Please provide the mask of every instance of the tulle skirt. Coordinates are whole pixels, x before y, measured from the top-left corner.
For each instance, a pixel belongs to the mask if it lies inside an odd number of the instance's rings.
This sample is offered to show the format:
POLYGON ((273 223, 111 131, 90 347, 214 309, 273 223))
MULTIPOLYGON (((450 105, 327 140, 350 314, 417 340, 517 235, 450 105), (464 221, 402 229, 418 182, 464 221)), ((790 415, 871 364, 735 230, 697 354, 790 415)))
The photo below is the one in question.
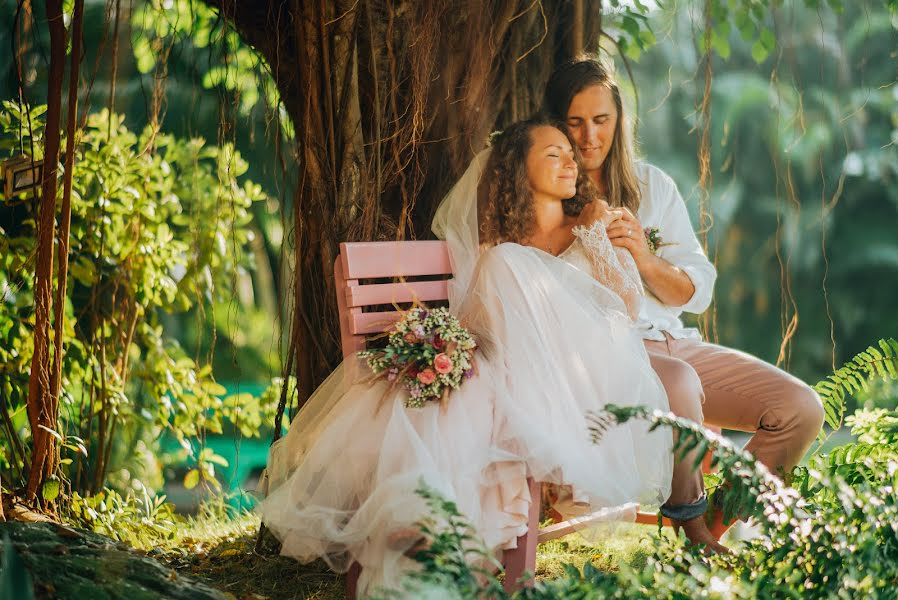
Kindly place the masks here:
POLYGON ((539 250, 506 243, 487 251, 479 262, 463 305, 452 309, 478 340, 477 374, 451 395, 445 407, 406 408, 404 390, 389 391, 385 381, 372 381, 367 367, 356 356, 348 358, 317 390, 294 419, 287 435, 271 447, 267 472, 267 496, 258 507, 262 520, 283 543, 282 553, 306 562, 323 557, 336 572, 346 571, 354 560, 362 566, 361 591, 397 582, 413 564, 389 536, 414 525, 429 514, 426 502, 415 492, 423 483, 454 502, 487 547, 496 551, 513 547, 524 531, 531 499, 526 477, 557 484, 565 491, 555 508, 568 517, 635 503, 657 507, 668 497, 672 466, 670 431, 649 432, 646 422, 634 421, 609 429, 597 444, 590 439, 588 414, 610 403, 668 410, 664 389, 650 366, 640 337, 633 330, 619 298, 579 270, 539 250))

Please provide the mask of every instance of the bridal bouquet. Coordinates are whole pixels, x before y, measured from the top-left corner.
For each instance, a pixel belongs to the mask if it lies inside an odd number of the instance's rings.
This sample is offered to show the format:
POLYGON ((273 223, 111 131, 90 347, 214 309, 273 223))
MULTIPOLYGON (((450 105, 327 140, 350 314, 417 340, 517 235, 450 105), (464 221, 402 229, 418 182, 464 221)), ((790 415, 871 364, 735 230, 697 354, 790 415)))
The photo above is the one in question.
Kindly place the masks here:
POLYGON ((427 309, 421 306, 408 310, 389 334, 387 345, 381 349, 362 351, 359 355, 364 358, 376 377, 384 377, 392 383, 391 387, 400 384, 406 388, 409 396, 406 402, 407 407, 423 407, 428 400, 445 402, 450 391, 458 388, 464 379, 471 377, 474 373, 473 353, 476 348, 476 343, 470 334, 446 308, 427 309))

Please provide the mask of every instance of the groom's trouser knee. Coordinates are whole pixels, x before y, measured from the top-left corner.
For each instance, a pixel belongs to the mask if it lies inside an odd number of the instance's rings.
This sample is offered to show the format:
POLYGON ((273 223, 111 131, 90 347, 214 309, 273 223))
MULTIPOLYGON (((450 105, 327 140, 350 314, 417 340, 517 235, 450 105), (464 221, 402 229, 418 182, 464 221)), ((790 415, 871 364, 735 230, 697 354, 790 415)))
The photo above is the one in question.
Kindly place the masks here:
POLYGON ((655 352, 650 349, 649 356, 652 367, 661 381, 666 391, 671 412, 680 417, 689 419, 699 424, 703 423, 704 419, 702 408, 704 397, 701 381, 694 369, 686 362, 662 353, 655 352))
POLYGON ((822 403, 815 391, 802 381, 774 366, 744 352, 696 340, 674 340, 669 338, 664 342, 647 342, 647 346, 652 352, 652 345, 664 345, 671 356, 689 364, 700 379, 705 401, 702 406, 705 422, 727 428, 755 433, 745 448, 776 474, 786 474, 799 462, 819 432, 824 418, 822 403))
POLYGON ((784 476, 798 464, 819 433, 824 421, 824 411, 819 396, 810 386, 790 376, 782 378, 781 385, 780 399, 768 415, 762 415, 756 432, 745 448, 777 475, 784 476))

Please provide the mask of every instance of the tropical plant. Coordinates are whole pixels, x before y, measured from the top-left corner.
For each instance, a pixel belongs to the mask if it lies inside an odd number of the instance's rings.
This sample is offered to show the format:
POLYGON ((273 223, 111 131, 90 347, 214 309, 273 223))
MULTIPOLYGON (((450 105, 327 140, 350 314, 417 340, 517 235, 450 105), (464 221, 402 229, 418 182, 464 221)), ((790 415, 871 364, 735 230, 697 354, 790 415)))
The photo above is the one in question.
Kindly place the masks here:
MULTIPOLYGON (((730 441, 690 421, 639 407, 609 407, 592 417, 592 438, 598 441, 607 430, 633 418, 648 419, 652 430, 665 426, 677 430, 674 452, 683 455, 696 449, 699 457, 710 449, 725 494, 721 506, 726 516, 752 517, 759 530, 758 536, 736 547, 732 555, 707 556, 684 547, 680 541, 659 537, 655 552, 641 569, 622 564, 616 571, 599 570, 587 562, 582 570, 567 565, 564 577, 539 582, 510 596, 499 586, 495 575, 470 565, 470 560, 487 554, 453 503, 442 500, 430 489, 419 490, 435 513, 424 524, 431 538, 441 541, 415 557, 423 568, 400 583, 398 595, 443 589, 459 598, 514 598, 531 600, 555 598, 752 598, 893 598, 898 573, 898 411, 882 409, 862 410, 847 418, 858 440, 824 454, 814 454, 806 467, 797 468, 790 479, 794 487, 784 484, 748 453, 735 447, 730 441), (465 583, 478 577, 487 584, 482 590, 465 583)), ((890 378, 893 370, 873 370, 854 386, 864 386, 869 377, 890 378)), ((843 410, 845 401, 829 398, 834 412, 843 410)), ((880 342, 880 347, 892 347, 893 340, 880 342)))
MULTIPOLYGON (((122 488, 160 485, 158 463, 152 447, 162 430, 169 430, 189 449, 188 437, 198 437, 201 442, 193 457, 198 467, 190 477, 216 486, 215 467, 224 460, 203 448, 203 435, 220 431, 228 418, 246 435, 260 435, 262 419, 268 419, 271 411, 247 394, 225 397, 225 389, 215 381, 210 367, 189 356, 161 325, 167 314, 209 309, 229 297, 251 265, 248 256, 250 205, 266 197, 252 181, 239 181, 247 166, 231 146, 215 147, 198 138, 181 140, 148 127, 139 137, 124 126, 122 117, 103 111, 89 117, 79 139, 73 179, 71 232, 69 262, 72 279, 65 300, 64 348, 60 425, 52 433, 63 445, 62 491, 98 492, 110 481, 122 488)), ((4 434, 0 440, 5 482, 21 482, 27 462, 28 434, 23 427, 32 346, 35 225, 36 204, 32 197, 0 199, 0 332, 5 342, 0 349, 0 394, 4 434)), ((42 107, 29 111, 7 101, 0 115, 3 149, 12 154, 38 148, 43 134, 42 107)), ((60 490, 60 479, 45 483, 44 499, 54 499, 60 490)))
POLYGON ((142 541, 148 539, 167 539, 175 535, 178 526, 183 523, 183 518, 176 514, 172 505, 165 502, 165 496, 154 496, 145 487, 140 494, 131 489, 125 497, 110 489, 105 489, 90 497, 83 497, 76 492, 72 493, 67 520, 75 525, 107 536, 117 541, 125 541, 134 546, 143 546, 142 541))
POLYGON ((632 67, 639 96, 639 135, 645 156, 672 174, 687 201, 697 228, 707 233, 707 247, 718 268, 715 308, 708 313, 707 337, 781 364, 805 379, 818 380, 849 356, 865 348, 867 339, 898 327, 893 302, 898 261, 898 243, 892 227, 898 216, 898 152, 898 107, 891 64, 871 57, 888 55, 894 47, 895 30, 894 9, 877 2, 841 3, 791 3, 765 7, 758 27, 777 32, 776 46, 758 63, 754 48, 757 40, 743 34, 735 19, 725 39, 729 52, 725 61, 715 58, 708 66, 702 60, 702 47, 691 45, 706 16, 701 10, 676 10, 671 6, 654 14, 653 27, 660 42, 646 51, 632 67), (698 138, 705 108, 711 116, 707 143, 698 138), (698 182, 704 158, 709 160, 704 182, 710 192, 707 198, 698 182), (706 89, 707 68, 714 73, 706 89), (707 107, 701 101, 706 90, 709 95, 707 107))
MULTIPOLYGON (((758 537, 739 546, 732 555, 707 556, 684 547, 680 541, 659 537, 654 555, 639 570, 622 563, 617 571, 602 571, 587 563, 582 571, 569 565, 563 577, 539 582, 510 595, 500 588, 496 576, 476 570, 457 557, 483 555, 486 551, 452 503, 435 501, 433 491, 421 490, 435 512, 431 522, 449 524, 440 530, 444 543, 416 556, 423 569, 401 582, 397 597, 410 591, 417 593, 439 589, 457 598, 580 599, 618 598, 622 599, 683 598, 893 598, 898 575, 898 502, 893 484, 874 486, 863 480, 850 484, 837 475, 819 477, 819 486, 838 502, 817 504, 784 484, 750 456, 726 440, 690 422, 665 414, 650 415, 639 409, 607 407, 608 412, 596 419, 596 434, 632 418, 649 418, 653 428, 663 426, 678 429, 676 448, 679 453, 698 447, 709 447, 728 484, 728 495, 743 516, 752 515, 760 530, 758 537), (463 582, 479 577, 486 581, 485 590, 467 588, 463 582)), ((890 468, 893 474, 898 464, 892 459, 890 468)))
POLYGON ((827 378, 819 382, 815 388, 823 403, 826 422, 834 431, 841 427, 846 406, 846 395, 867 390, 870 380, 876 378, 898 380, 898 341, 891 338, 878 341, 878 347, 872 346, 858 354, 827 378))

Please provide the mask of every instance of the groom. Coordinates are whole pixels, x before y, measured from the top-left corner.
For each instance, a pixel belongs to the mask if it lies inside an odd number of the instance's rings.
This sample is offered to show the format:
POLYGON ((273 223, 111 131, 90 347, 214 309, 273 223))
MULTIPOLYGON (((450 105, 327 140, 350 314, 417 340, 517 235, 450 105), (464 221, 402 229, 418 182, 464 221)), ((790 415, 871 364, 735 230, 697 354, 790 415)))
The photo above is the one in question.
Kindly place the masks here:
MULTIPOLYGON (((672 179, 658 168, 635 159, 630 130, 617 84, 611 71, 594 57, 576 59, 559 67, 548 80, 543 111, 566 124, 582 154, 583 166, 605 200, 623 213, 607 230, 613 245, 631 251, 648 292, 638 321, 652 365, 667 389, 672 411, 677 415, 726 428, 755 433, 745 448, 775 474, 788 473, 801 459, 823 425, 823 409, 819 397, 809 386, 787 373, 749 354, 702 341, 698 330, 682 326, 681 312, 702 313, 710 305, 716 271, 705 255, 693 231, 685 205, 672 179), (655 252, 646 236, 646 227, 654 230, 655 252)), ((689 461, 681 461, 673 476, 672 494, 661 512, 679 523, 697 522, 708 507, 701 474, 689 468, 689 461)), ((718 513, 712 521, 711 532, 716 539, 726 530, 718 513)))

